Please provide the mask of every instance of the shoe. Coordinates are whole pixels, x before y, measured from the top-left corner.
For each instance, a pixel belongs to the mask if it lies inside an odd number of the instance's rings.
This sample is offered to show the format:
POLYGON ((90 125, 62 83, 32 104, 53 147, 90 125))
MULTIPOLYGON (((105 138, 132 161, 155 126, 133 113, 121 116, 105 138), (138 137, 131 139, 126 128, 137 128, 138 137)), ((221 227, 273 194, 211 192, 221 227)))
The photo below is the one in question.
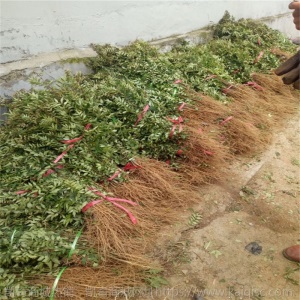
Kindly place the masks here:
POLYGON ((283 256, 289 260, 294 261, 299 263, 300 261, 300 245, 296 245, 289 247, 282 251, 283 256))

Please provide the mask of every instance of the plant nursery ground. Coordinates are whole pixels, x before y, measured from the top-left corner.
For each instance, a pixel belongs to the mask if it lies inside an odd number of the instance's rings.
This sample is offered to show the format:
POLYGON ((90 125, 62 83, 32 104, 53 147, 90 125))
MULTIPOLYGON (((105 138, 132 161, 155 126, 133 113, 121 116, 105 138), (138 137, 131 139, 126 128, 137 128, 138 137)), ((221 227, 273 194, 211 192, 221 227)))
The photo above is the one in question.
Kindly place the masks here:
POLYGON ((2 99, 0 104, 8 107, 7 120, 0 128, 0 299, 159 299, 298 299, 299 265, 282 258, 281 250, 298 242, 299 226, 299 91, 284 84, 273 70, 297 51, 296 47, 280 33, 252 20, 234 20, 227 12, 219 23, 212 27, 212 40, 203 45, 193 45, 181 40, 168 51, 162 51, 146 42, 137 41, 123 48, 107 45, 92 45, 98 56, 84 61, 94 72, 88 75, 66 73, 65 77, 54 82, 31 79, 36 88, 16 93, 11 101, 2 99))
MULTIPOLYGON (((284 123, 281 129, 276 131, 271 145, 262 153, 251 158, 236 158, 228 168, 229 175, 219 182, 199 189, 203 200, 189 210, 179 212, 181 216, 180 221, 170 226, 160 234, 161 242, 157 244, 155 254, 165 265, 168 270, 165 275, 169 283, 166 287, 144 289, 136 293, 141 295, 136 299, 157 299, 161 300, 178 299, 193 299, 197 300, 206 299, 289 299, 294 300, 299 299, 300 265, 285 259, 282 254, 282 250, 291 245, 300 244, 299 229, 299 206, 300 162, 299 149, 300 143, 299 110, 298 113, 284 123), (198 213, 201 217, 195 226, 191 227, 192 216, 198 213), (261 251, 257 246, 247 247, 255 253, 252 253, 245 247, 254 242, 261 246, 261 251)), ((125 289, 129 297, 133 293, 125 289)), ((121 292, 119 299, 125 299, 121 292)))

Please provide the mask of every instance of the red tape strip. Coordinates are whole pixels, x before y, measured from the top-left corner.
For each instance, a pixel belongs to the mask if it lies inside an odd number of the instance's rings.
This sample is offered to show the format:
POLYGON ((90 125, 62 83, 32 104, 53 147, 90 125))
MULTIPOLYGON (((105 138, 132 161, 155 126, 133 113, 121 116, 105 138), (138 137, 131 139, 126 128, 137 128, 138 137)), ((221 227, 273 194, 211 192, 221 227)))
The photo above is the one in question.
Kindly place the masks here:
POLYGON ((60 154, 54 161, 54 163, 56 163, 62 159, 67 153, 68 151, 74 147, 74 144, 70 144, 72 145, 69 145, 67 149, 60 154))
POLYGON ((137 169, 141 169, 142 167, 138 165, 131 163, 133 162, 128 162, 123 168, 124 171, 127 171, 137 169))
POLYGON ((151 107, 147 104, 144 108, 142 112, 138 117, 138 118, 135 123, 134 126, 136 126, 141 120, 149 109, 151 107))
POLYGON ((174 119, 168 118, 169 122, 170 121, 174 124, 169 135, 169 138, 172 138, 177 127, 178 125, 179 127, 179 132, 178 130, 179 134, 181 132, 183 128, 182 124, 184 120, 183 119, 180 115, 178 118, 179 119, 174 119))
POLYGON ((117 170, 112 176, 107 179, 108 181, 112 181, 113 180, 120 175, 118 174, 121 174, 121 170, 117 170))
POLYGON ((233 116, 230 116, 228 117, 221 122, 220 121, 220 125, 223 125, 232 119, 233 119, 233 116))
POLYGON ((130 200, 120 198, 116 198, 105 196, 104 195, 104 199, 111 202, 115 201, 128 203, 134 206, 135 206, 137 205, 138 204, 130 200))
POLYGON ((258 90, 263 90, 263 87, 256 83, 257 82, 252 82, 250 81, 245 84, 244 85, 252 87, 258 90))
POLYGON ((261 51, 257 57, 255 58, 254 63, 254 64, 258 62, 262 57, 264 55, 264 51, 261 51))
POLYGON ((62 140, 61 142, 65 144, 71 144, 75 143, 79 141, 83 138, 83 135, 81 136, 80 137, 69 140, 62 140))
POLYGON ((46 171, 42 176, 42 177, 46 177, 53 173, 54 173, 56 172, 52 169, 50 169, 46 171))
POLYGON ((181 156, 183 154, 183 150, 179 149, 176 153, 177 156, 181 156))
POLYGON ((182 83, 182 80, 178 79, 174 81, 174 84, 178 84, 182 83))
POLYGON ((17 195, 21 195, 29 192, 28 190, 20 190, 16 192, 17 195))
POLYGON ((226 94, 227 94, 232 87, 234 87, 234 85, 231 85, 227 87, 228 88, 222 89, 222 91, 225 95, 226 94))
POLYGON ((203 153, 208 155, 211 156, 214 154, 212 151, 204 150, 203 148, 203 153))
MULTIPOLYGON (((73 148, 75 143, 79 141, 83 138, 83 135, 80 136, 80 137, 69 140, 65 140, 61 141, 62 143, 67 144, 70 146, 58 156, 54 161, 54 163, 56 163, 62 159, 67 153, 69 150, 73 148)), ((91 128, 92 124, 88 123, 84 128, 84 130, 89 130, 91 128)))
MULTIPOLYGON (((135 223, 136 225, 137 221, 136 219, 130 211, 121 205, 115 202, 124 202, 130 204, 134 206, 138 204, 134 202, 126 199, 119 198, 115 198, 106 196, 102 193, 96 189, 92 187, 88 187, 88 190, 92 191, 95 194, 102 197, 103 199, 108 201, 112 203, 112 204, 126 212, 126 213, 134 225, 135 223)), ((103 200, 97 200, 89 203, 82 209, 82 212, 86 211, 89 208, 103 200)))
POLYGON ((92 201, 85 205, 81 210, 83 212, 87 211, 90 207, 92 207, 97 204, 103 202, 103 200, 94 200, 96 201, 92 201))
POLYGON ((218 77, 216 76, 218 75, 213 75, 215 74, 211 75, 205 78, 205 80, 209 80, 210 79, 218 77))
POLYGON ((179 112, 180 110, 181 112, 186 104, 184 101, 178 108, 179 112))
POLYGON ((88 123, 84 128, 84 130, 89 130, 92 126, 92 124, 88 123))
POLYGON ((137 220, 130 211, 121 205, 114 202, 111 202, 117 207, 118 207, 127 213, 128 216, 134 225, 137 224, 137 220))

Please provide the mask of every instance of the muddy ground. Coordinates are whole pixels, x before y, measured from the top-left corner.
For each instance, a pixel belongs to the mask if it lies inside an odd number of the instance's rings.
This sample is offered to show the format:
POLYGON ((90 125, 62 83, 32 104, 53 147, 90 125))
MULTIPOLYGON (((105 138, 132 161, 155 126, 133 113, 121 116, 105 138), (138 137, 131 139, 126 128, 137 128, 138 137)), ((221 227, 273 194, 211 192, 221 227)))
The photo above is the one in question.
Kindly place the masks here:
MULTIPOLYGON (((153 258, 160 261, 167 271, 163 274, 169 285, 140 292, 140 296, 133 299, 148 300, 148 299, 167 300, 176 299, 180 300, 191 299, 197 300, 224 299, 286 299, 291 300, 300 298, 299 287, 300 265, 283 258, 282 249, 300 242, 299 229, 300 208, 299 204, 300 160, 300 125, 300 113, 286 122, 284 127, 274 134, 273 142, 264 153, 247 158, 237 158, 228 169, 228 175, 222 182, 202 187, 200 191, 203 201, 198 205, 182 213, 181 221, 166 229, 160 235, 153 258), (250 252, 252 246, 244 247, 255 241, 254 253, 250 252)), ((116 299, 132 299, 127 293, 117 295, 116 299)), ((158 276, 156 283, 154 277, 154 285, 161 283, 158 276)))

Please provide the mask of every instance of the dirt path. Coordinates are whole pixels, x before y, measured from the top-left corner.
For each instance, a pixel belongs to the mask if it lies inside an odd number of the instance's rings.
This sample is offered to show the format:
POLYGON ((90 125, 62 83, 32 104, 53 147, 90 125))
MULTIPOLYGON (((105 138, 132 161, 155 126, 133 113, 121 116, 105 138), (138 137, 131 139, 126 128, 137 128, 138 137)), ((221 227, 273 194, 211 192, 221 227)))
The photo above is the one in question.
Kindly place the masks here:
POLYGON ((191 211, 182 212, 182 221, 170 227, 160 235, 162 241, 156 248, 155 257, 160 259, 167 271, 165 276, 170 285, 165 288, 148 290, 137 299, 150 299, 165 300, 176 299, 180 300, 191 299, 199 300, 222 299, 299 299, 299 285, 300 267, 296 263, 286 260, 281 253, 284 248, 300 242, 299 231, 299 220, 300 208, 299 204, 300 160, 300 127, 298 115, 289 120, 284 128, 274 136, 274 140, 271 146, 263 153, 250 159, 238 159, 230 167, 231 177, 225 178, 222 183, 207 186, 200 189, 203 201, 191 211), (244 249, 250 242, 255 242, 263 248, 255 255, 244 249), (193 297, 195 290, 199 295, 193 297), (190 219, 193 213, 194 219, 190 219))

